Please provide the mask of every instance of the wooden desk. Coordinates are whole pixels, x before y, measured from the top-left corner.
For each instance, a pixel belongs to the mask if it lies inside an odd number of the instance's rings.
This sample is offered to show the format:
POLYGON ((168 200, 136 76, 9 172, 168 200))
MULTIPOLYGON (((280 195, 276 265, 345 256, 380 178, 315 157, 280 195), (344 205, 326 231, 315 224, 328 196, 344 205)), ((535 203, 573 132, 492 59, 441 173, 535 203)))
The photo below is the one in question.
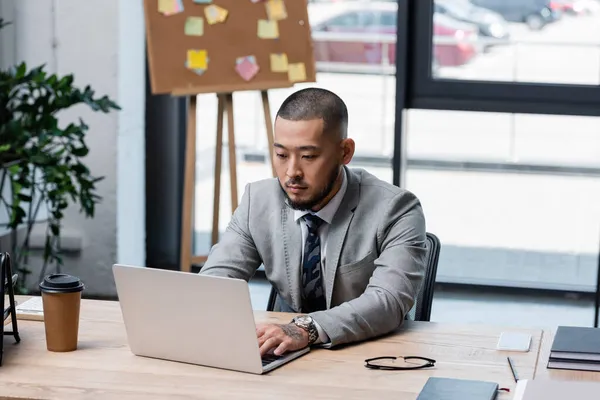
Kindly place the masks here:
MULTIPOLYGON (((128 348, 126 334, 118 302, 84 300, 82 304, 78 350, 70 353, 53 353, 46 350, 43 322, 18 320, 22 342, 16 346, 6 337, 4 363, 0 370, 0 396, 42 399, 161 399, 172 398, 261 399, 268 398, 319 399, 326 398, 415 400, 429 376, 449 377, 496 381, 502 387, 514 388, 514 382, 506 358, 507 353, 495 350, 496 343, 503 328, 490 326, 409 322, 397 333, 375 340, 334 350, 315 349, 310 353, 263 376, 134 356, 128 348), (364 359, 384 355, 418 355, 437 359, 436 368, 414 371, 385 371, 371 370, 364 367, 364 359)), ((532 350, 526 353, 511 353, 521 377, 530 379, 534 377, 543 331, 520 329, 533 335, 532 350)), ((289 322, 289 315, 256 311, 256 321, 289 322)), ((513 393, 500 392, 498 400, 512 399, 513 393)), ((166 329, 158 324, 156 329, 166 329)))

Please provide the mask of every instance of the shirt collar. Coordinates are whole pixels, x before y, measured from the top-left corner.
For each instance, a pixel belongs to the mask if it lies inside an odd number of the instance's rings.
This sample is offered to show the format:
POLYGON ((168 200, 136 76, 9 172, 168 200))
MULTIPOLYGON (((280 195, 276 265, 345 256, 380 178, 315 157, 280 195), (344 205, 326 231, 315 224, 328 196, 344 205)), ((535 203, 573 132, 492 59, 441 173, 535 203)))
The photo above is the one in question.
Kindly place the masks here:
POLYGON ((342 168, 342 183, 340 188, 336 194, 323 208, 316 212, 312 212, 308 210, 294 210, 294 218, 296 222, 305 215, 311 213, 317 216, 329 224, 331 223, 336 212, 344 197, 347 187, 347 180, 345 168, 342 168))

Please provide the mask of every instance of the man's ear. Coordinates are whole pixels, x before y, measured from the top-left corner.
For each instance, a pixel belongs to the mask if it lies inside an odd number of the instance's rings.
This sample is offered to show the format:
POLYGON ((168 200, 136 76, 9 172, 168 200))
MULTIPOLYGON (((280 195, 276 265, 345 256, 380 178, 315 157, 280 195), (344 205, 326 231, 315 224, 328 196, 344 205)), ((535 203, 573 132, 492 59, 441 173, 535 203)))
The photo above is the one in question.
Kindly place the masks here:
POLYGON ((342 156, 342 160, 343 164, 349 164, 352 159, 354 154, 355 148, 355 143, 352 139, 348 138, 343 140, 341 144, 343 153, 342 156))

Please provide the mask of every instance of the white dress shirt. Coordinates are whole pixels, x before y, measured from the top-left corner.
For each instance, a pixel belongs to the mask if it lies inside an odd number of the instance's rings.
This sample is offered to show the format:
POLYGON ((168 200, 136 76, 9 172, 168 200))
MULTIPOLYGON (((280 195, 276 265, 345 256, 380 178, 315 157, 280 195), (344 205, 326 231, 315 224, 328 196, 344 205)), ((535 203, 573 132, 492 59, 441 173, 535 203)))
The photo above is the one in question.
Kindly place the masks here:
MULTIPOLYGON (((344 197, 347 186, 347 179, 345 169, 342 169, 342 183, 340 188, 336 194, 323 208, 316 212, 305 210, 294 210, 294 218, 296 222, 300 224, 302 232, 302 258, 301 263, 303 263, 304 252, 304 248, 308 232, 307 226, 302 217, 307 214, 311 213, 319 217, 324 221, 318 229, 320 242, 321 268, 321 276, 325 276, 326 266, 326 251, 329 226, 332 222, 333 218, 337 211, 344 197)), ((328 343, 329 337, 315 321, 315 324, 319 332, 319 337, 315 343, 328 343)), ((325 285, 323 289, 325 293, 325 285)), ((300 269, 299 273, 303 272, 300 269)))

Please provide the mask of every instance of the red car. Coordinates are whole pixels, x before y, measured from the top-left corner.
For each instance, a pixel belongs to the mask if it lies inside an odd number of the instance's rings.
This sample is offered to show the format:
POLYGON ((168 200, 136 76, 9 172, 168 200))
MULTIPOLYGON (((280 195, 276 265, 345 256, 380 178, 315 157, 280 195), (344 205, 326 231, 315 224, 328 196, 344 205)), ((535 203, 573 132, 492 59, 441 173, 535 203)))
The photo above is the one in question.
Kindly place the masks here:
MULTIPOLYGON (((397 28, 397 4, 393 2, 337 2, 329 4, 309 4, 309 18, 312 29, 315 55, 316 61, 324 62, 355 63, 377 65, 386 64, 395 65, 395 40, 397 28)), ((475 26, 457 21, 441 14, 434 14, 433 21, 434 44, 433 49, 433 64, 439 66, 459 66, 468 62, 479 52, 481 47, 478 43, 478 32, 475 26)))

